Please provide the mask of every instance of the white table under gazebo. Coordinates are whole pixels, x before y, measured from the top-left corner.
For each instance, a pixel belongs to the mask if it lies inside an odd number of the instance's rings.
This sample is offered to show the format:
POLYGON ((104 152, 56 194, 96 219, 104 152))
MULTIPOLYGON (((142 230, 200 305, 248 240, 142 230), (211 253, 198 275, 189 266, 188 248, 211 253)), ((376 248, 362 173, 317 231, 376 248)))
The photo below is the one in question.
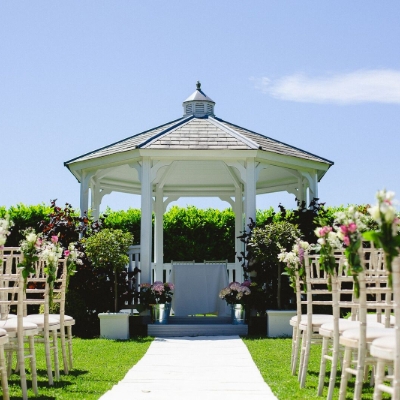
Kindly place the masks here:
MULTIPOLYGON (((153 268, 155 279, 161 280, 164 267, 163 252, 163 215, 168 204, 182 197, 217 197, 229 203, 235 214, 235 251, 240 253, 243 244, 237 238, 246 227, 250 218, 255 219, 256 211, 256 195, 261 194, 286 191, 307 204, 314 198, 318 197, 318 183, 333 163, 323 158, 216 117, 214 113, 215 102, 202 91, 198 81, 196 91, 183 102, 183 116, 159 126, 65 162, 66 166, 80 183, 80 208, 82 213, 91 208, 93 217, 98 219, 102 197, 115 192, 138 194, 141 198, 140 266, 142 282, 152 282, 153 268), (152 238, 152 214, 153 210, 155 214, 155 234, 152 238), (151 253, 154 247, 154 261, 151 253)), ((236 261, 237 268, 241 265, 236 261)))

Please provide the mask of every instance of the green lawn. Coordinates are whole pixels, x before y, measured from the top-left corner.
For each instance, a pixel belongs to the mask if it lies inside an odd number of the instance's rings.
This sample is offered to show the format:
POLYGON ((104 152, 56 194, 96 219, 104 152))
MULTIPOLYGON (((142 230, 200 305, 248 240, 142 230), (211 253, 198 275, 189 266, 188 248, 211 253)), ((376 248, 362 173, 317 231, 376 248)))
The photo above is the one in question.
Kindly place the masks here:
MULTIPOLYGON (((39 397, 35 397, 31 387, 31 380, 28 381, 28 396, 37 399, 78 400, 97 399, 125 376, 128 370, 143 357, 153 339, 151 337, 133 339, 126 341, 118 341, 103 339, 84 339, 74 338, 73 344, 74 358, 74 368, 69 375, 64 375, 62 371, 60 380, 55 382, 52 388, 48 384, 42 344, 36 345, 38 376, 39 397)), ((9 381, 11 399, 21 399, 19 375, 13 374, 9 381)), ((60 358, 60 367, 62 362, 60 358)))
MULTIPOLYGON (((61 371, 61 379, 52 387, 48 386, 43 350, 43 345, 37 344, 39 397, 35 397, 31 389, 27 390, 29 398, 43 399, 78 400, 96 400, 124 377, 128 370, 143 357, 153 339, 149 337, 132 339, 128 341, 117 341, 102 339, 74 339, 74 368, 69 375, 64 375, 61 371)), ((296 375, 292 376, 290 372, 291 339, 249 338, 242 338, 252 356, 264 379, 278 398, 284 400, 323 399, 317 396, 317 390, 320 354, 320 345, 312 345, 306 388, 300 390, 296 375)), ((13 374, 10 379, 10 392, 12 400, 21 399, 18 374, 13 374)), ((373 389, 366 384, 363 393, 363 399, 372 399, 373 389)), ((340 377, 338 375, 334 398, 338 397, 340 377)), ((352 385, 350 384, 347 399, 352 399, 352 385)), ((329 370, 325 380, 327 385, 329 370)), ((326 397, 327 386, 323 392, 326 397)), ((28 388, 32 383, 28 381, 28 388)))
MULTIPOLYGON (((292 376, 290 370, 291 344, 291 339, 251 338, 243 338, 244 343, 246 344, 252 356, 264 379, 268 384, 276 396, 281 400, 323 399, 327 394, 327 387, 329 379, 329 368, 327 368, 325 383, 324 397, 318 397, 317 393, 321 348, 320 344, 311 346, 310 360, 305 389, 300 389, 297 376, 292 376)), ((373 399, 373 389, 366 383, 363 390, 363 399, 373 399)), ((350 382, 346 399, 353 399, 353 384, 354 378, 350 382)), ((340 371, 337 377, 334 398, 338 399, 340 380, 340 371)), ((391 397, 383 395, 384 399, 391 397)), ((329 361, 326 365, 330 366, 329 361)))

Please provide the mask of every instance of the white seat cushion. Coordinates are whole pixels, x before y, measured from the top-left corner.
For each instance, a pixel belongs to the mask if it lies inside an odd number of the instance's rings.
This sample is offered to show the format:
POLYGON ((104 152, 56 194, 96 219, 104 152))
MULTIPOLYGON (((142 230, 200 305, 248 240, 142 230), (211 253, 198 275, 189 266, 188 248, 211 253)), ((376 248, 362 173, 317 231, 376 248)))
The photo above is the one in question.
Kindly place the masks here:
POLYGON ((0 329, 0 337, 3 337, 7 335, 7 331, 3 329, 0 329))
MULTIPOLYGON (((44 326, 44 314, 32 314, 25 317, 25 318, 31 322, 35 323, 39 328, 43 328, 44 326)), ((57 319, 51 318, 49 316, 49 326, 52 327, 56 327, 58 324, 59 326, 59 321, 57 319)))
POLYGON ((394 361, 396 354, 396 340, 395 335, 380 337, 372 341, 370 348, 371 355, 375 357, 394 361))
MULTIPOLYGON (((67 322, 69 323, 73 322, 74 324, 75 322, 74 318, 68 315, 64 315, 64 322, 67 323, 67 322)), ((60 314, 49 314, 49 317, 57 320, 60 321, 60 314)))
MULTIPOLYGON (((18 321, 16 317, 11 319, 4 320, 0 320, 0 328, 5 330, 8 332, 17 332, 18 321)), ((33 322, 26 320, 26 318, 23 318, 23 329, 26 330, 37 330, 38 326, 33 322)))
MULTIPOLYGON (((367 343, 371 343, 373 340, 381 337, 394 336, 395 334, 394 328, 390 328, 378 327, 367 326, 366 331, 366 339, 367 343)), ((345 345, 352 347, 357 346, 358 340, 359 342, 360 332, 359 328, 354 329, 349 329, 344 331, 340 337, 340 344, 345 345)))

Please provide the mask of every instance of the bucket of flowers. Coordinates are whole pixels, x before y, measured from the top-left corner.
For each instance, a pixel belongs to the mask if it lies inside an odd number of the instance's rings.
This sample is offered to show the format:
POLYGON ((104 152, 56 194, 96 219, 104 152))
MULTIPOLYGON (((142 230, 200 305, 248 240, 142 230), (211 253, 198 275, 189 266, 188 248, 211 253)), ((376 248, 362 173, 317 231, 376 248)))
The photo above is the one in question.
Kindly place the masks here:
POLYGON ((151 308, 152 322, 158 324, 167 324, 169 315, 171 310, 171 304, 173 293, 174 288, 174 284, 169 282, 165 283, 160 281, 156 281, 152 285, 148 283, 142 283, 140 286, 140 294, 139 292, 140 305, 145 308, 151 308))
POLYGON ((232 324, 245 324, 245 311, 246 307, 249 303, 251 292, 250 288, 251 282, 247 280, 242 283, 235 282, 231 282, 228 286, 224 288, 220 291, 219 296, 222 300, 223 298, 231 308, 231 312, 232 324))

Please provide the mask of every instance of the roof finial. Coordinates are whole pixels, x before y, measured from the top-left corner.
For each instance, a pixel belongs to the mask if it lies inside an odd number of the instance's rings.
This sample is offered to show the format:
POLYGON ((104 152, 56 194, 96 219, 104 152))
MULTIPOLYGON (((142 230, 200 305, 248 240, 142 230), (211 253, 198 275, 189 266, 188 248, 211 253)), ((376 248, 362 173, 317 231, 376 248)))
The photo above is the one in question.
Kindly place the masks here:
POLYGON ((200 81, 197 81, 196 86, 197 90, 201 90, 201 85, 200 81))

